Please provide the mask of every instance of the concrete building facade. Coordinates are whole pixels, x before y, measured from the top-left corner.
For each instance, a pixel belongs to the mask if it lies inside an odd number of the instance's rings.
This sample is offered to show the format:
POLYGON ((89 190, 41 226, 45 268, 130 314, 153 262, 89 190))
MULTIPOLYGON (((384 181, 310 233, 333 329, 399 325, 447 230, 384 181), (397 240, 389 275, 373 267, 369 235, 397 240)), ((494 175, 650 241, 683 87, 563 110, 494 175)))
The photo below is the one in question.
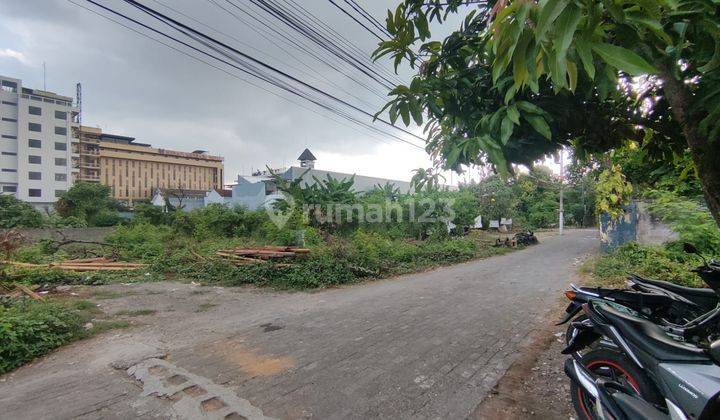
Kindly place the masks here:
POLYGON ((23 87, 20 79, 0 76, 0 193, 11 194, 40 208, 49 208, 73 183, 78 171, 72 164, 79 157, 78 140, 73 134, 78 125, 76 121, 79 110, 73 103, 72 98, 41 90, 23 87))
POLYGON ((104 133, 100 129, 82 126, 80 130, 80 153, 78 157, 81 179, 88 181, 96 181, 111 187, 112 196, 116 199, 131 204, 136 200, 150 200, 157 189, 178 189, 192 191, 222 189, 224 172, 223 157, 209 155, 203 151, 198 150, 191 153, 155 148, 147 144, 135 142, 135 138, 104 133))

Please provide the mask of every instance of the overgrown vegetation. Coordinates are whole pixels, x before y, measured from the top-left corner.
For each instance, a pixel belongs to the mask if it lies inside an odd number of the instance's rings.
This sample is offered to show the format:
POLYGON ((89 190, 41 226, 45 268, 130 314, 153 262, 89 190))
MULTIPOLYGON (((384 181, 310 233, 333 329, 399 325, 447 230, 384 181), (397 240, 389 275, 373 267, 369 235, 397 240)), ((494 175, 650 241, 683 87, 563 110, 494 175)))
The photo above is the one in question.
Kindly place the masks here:
POLYGON ((660 246, 640 245, 634 242, 624 245, 601 257, 585 263, 584 270, 592 275, 598 283, 622 287, 629 272, 646 277, 669 281, 684 285, 698 287, 706 287, 702 281, 690 270, 700 265, 701 261, 697 256, 683 253, 682 243, 687 242, 696 246, 701 253, 708 257, 717 256, 720 252, 720 232, 711 215, 697 199, 692 199, 667 191, 650 190, 645 193, 646 197, 651 198, 649 209, 652 214, 670 225, 678 233, 679 239, 660 246))

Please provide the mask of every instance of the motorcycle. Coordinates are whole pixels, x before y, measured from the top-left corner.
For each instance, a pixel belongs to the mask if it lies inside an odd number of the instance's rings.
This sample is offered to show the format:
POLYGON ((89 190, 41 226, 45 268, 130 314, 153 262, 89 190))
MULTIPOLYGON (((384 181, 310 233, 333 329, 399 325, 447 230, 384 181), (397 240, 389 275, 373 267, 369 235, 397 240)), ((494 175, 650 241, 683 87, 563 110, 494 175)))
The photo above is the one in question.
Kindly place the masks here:
POLYGON ((588 320, 580 326, 577 333, 563 353, 573 355, 565 364, 565 373, 571 380, 571 394, 577 414, 586 419, 706 419, 717 418, 720 408, 720 340, 715 341, 705 348, 679 342, 668 336, 662 328, 652 322, 634 315, 628 309, 610 302, 595 300, 582 305, 588 320), (600 346, 584 354, 578 352, 602 337, 610 341, 613 346, 600 346))
MULTIPOLYGON (((631 275, 628 280, 629 290, 594 288, 580 288, 574 285, 564 294, 572 301, 566 309, 566 315, 557 325, 565 323, 580 313, 581 306, 591 300, 598 299, 620 304, 635 311, 637 315, 648 319, 662 326, 668 334, 681 341, 698 342, 709 342, 718 337, 718 323, 720 319, 720 307, 717 300, 720 295, 720 265, 714 260, 707 261, 693 245, 685 243, 684 248, 685 252, 698 255, 702 258, 704 264, 693 270, 710 287, 705 289, 684 287, 663 281, 644 279, 636 275, 631 275)), ((575 335, 577 326, 587 318, 580 314, 568 327, 566 334, 566 343, 575 335)))

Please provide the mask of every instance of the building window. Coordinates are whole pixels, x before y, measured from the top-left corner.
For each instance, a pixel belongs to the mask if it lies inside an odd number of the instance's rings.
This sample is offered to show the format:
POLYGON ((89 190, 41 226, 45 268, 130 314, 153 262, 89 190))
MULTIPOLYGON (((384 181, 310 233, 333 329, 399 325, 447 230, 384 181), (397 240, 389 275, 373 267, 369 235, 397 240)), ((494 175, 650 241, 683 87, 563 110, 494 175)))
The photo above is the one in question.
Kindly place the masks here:
POLYGON ((9 135, 2 135, 1 137, 5 139, 17 139, 17 136, 9 135))
POLYGON ((58 119, 63 120, 67 120, 67 112, 61 111, 57 111, 56 109, 55 114, 55 118, 58 119))
POLYGON ((28 147, 33 148, 41 148, 41 140, 35 139, 29 139, 28 142, 28 147))
POLYGON ((16 93, 17 91, 17 84, 18 83, 9 81, 3 80, 0 83, 0 90, 7 92, 9 92, 16 93))
POLYGON ((55 158, 55 165, 58 166, 67 166, 67 159, 65 158, 55 158))
POLYGON ((17 119, 3 117, 2 120, 2 121, 9 122, 17 122, 17 119))
POLYGON ((2 155, 13 156, 17 156, 17 153, 13 152, 2 152, 2 155))
POLYGON ((39 101, 42 102, 42 98, 37 96, 30 96, 30 99, 35 101, 39 101))
POLYGON ((41 189, 29 189, 28 192, 28 196, 31 197, 41 197, 41 189))
POLYGON ((41 124, 35 123, 29 123, 28 126, 29 131, 36 132, 41 132, 42 128, 41 129, 41 124))
POLYGON ((2 101, 3 106, 4 105, 17 106, 17 103, 15 102, 6 101, 2 101))
POLYGON ((28 179, 31 180, 41 180, 42 178, 41 172, 37 172, 32 171, 28 172, 28 179))
POLYGON ((28 162, 31 164, 41 164, 41 156, 31 155, 29 155, 28 158, 28 162))
POLYGON ((57 127, 56 125, 55 130, 55 134, 60 135, 67 135, 67 128, 65 127, 57 127))
POLYGON ((55 190, 55 197, 58 198, 62 196, 66 191, 67 190, 55 190))
POLYGON ((3 168, 2 168, 1 172, 12 173, 16 173, 17 171, 17 169, 3 168))
POLYGON ((55 181, 60 181, 62 182, 67 181, 67 174, 63 173, 55 173, 55 181))
POLYGON ((67 143, 59 142, 55 142, 55 150, 62 151, 66 151, 67 149, 67 143))
POLYGON ((17 187, 15 186, 3 186, 2 188, 2 192, 7 193, 16 193, 17 191, 17 187))
POLYGON ((42 115, 42 109, 39 107, 33 106, 29 106, 28 112, 32 115, 38 115, 38 116, 42 115))

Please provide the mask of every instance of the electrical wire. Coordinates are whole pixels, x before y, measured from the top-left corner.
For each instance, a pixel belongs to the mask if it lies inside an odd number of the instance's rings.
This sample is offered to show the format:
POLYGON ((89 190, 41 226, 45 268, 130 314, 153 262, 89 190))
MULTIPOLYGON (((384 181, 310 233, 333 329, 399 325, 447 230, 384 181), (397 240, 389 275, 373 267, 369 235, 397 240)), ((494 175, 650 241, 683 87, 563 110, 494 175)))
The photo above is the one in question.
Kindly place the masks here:
MULTIPOLYGON (((359 120, 345 112, 329 106, 321 102, 290 88, 286 85, 279 83, 270 76, 258 74, 247 68, 247 64, 243 64, 237 65, 217 57, 163 32, 151 27, 128 16, 100 4, 93 0, 84 0, 104 10, 119 16, 144 28, 169 39, 194 51, 205 55, 232 67, 242 72, 270 83, 292 94, 300 97, 311 102, 320 107, 367 128, 378 133, 392 137, 395 139, 421 149, 421 147, 404 139, 389 133, 383 131, 372 125, 359 120)), ((194 56, 160 41, 132 28, 107 17, 92 10, 79 5, 71 0, 69 2, 99 15, 150 39, 169 47, 174 50, 213 67, 263 90, 276 95, 276 93, 272 92, 229 72, 226 70, 206 62, 194 56)), ((209 43, 205 41, 208 46, 209 43)))

